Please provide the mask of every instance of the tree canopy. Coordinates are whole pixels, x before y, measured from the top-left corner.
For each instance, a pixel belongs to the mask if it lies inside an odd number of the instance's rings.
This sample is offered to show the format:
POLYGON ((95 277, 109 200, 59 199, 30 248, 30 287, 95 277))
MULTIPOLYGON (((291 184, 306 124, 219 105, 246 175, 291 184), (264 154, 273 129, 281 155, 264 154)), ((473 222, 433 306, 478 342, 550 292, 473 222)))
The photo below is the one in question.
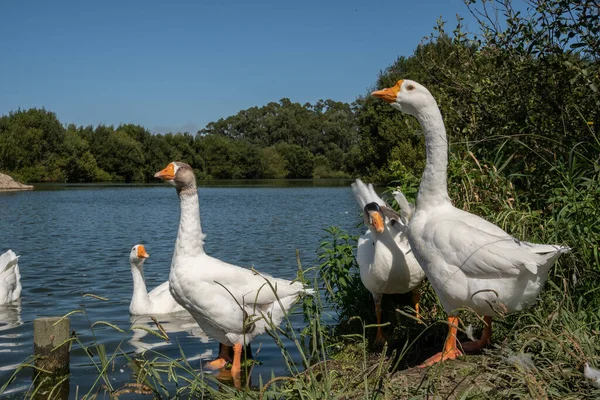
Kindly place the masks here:
POLYGON ((106 125, 79 127, 72 124, 63 126, 55 114, 44 109, 19 110, 0 117, 0 170, 26 181, 90 182, 95 181, 140 181, 152 179, 154 173, 170 161, 179 160, 187 162, 195 168, 198 177, 208 179, 305 178, 320 177, 348 177, 353 164, 348 155, 358 146, 358 131, 352 105, 331 100, 320 100, 315 105, 295 103, 286 98, 278 102, 243 110, 233 116, 210 123, 196 134, 184 133, 153 134, 142 126, 129 124, 116 127, 106 125))
POLYGON ((508 174, 525 176, 514 181, 524 187, 542 185, 550 179, 547 169, 549 162, 559 160, 571 168, 574 152, 588 160, 596 159, 597 129, 600 111, 599 81, 600 21, 597 4, 590 0, 575 3, 556 0, 541 2, 525 0, 529 7, 527 15, 514 11, 510 1, 469 1, 467 6, 480 25, 477 33, 466 32, 460 19, 450 35, 439 21, 433 34, 418 45, 412 55, 401 56, 378 76, 373 86, 350 104, 328 99, 302 105, 287 98, 258 107, 252 107, 210 123, 196 133, 153 134, 142 126, 132 125, 87 127, 62 124, 54 113, 43 109, 18 110, 0 117, 0 170, 25 181, 67 181, 71 182, 116 180, 133 181, 150 180, 156 170, 173 160, 186 161, 194 167, 199 178, 218 179, 363 177, 378 183, 419 176, 424 164, 424 143, 417 120, 402 115, 383 102, 369 96, 371 90, 392 85, 400 78, 409 78, 424 84, 437 99, 447 127, 452 152, 470 152, 479 158, 490 160, 508 174))

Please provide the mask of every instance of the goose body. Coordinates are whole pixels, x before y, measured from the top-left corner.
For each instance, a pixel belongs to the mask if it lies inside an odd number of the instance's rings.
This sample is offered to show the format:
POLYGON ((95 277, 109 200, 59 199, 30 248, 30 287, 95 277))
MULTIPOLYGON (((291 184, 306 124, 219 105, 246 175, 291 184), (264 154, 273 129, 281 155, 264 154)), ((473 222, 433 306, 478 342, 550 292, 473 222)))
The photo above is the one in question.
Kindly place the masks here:
POLYGON ((481 340, 462 345, 464 350, 476 350, 488 344, 491 337, 491 323, 492 317, 518 311, 534 303, 548 276, 548 271, 561 254, 569 251, 569 247, 528 243, 514 238, 497 226, 476 215, 460 210, 453 206, 447 192, 447 177, 448 147, 445 127, 436 101, 427 89, 414 81, 401 80, 393 87, 371 93, 381 98, 398 110, 416 117, 423 129, 426 141, 426 163, 418 193, 416 210, 408 226, 408 238, 415 255, 449 316, 450 330, 443 351, 427 360, 424 366, 462 355, 456 344, 457 313, 459 308, 469 307, 484 317, 486 324, 481 340))
POLYGON ((247 343, 267 330, 271 321, 275 325, 279 325, 288 310, 305 290, 301 283, 278 279, 227 263, 206 254, 191 257, 179 257, 173 260, 174 265, 169 278, 173 295, 192 315, 207 335, 230 347, 237 343, 247 343), (283 308, 279 307, 278 296, 283 308))
MULTIPOLYGON (((270 328, 270 324, 279 325, 290 307, 304 294, 311 293, 302 283, 276 278, 248 269, 224 262, 205 253, 204 248, 205 235, 202 231, 201 226, 198 194, 195 175, 189 165, 179 162, 172 162, 155 176, 173 184, 177 190, 181 208, 180 221, 169 279, 170 291, 176 301, 188 311, 206 334, 226 346, 233 346, 234 352, 232 374, 239 374, 242 347, 254 338, 270 328)), ((222 347, 220 354, 225 354, 227 349, 222 347)))
POLYGON ((407 233, 407 226, 412 213, 412 207, 400 192, 395 193, 396 197, 404 199, 399 201, 401 208, 401 214, 398 214, 378 196, 371 184, 367 185, 358 179, 352 185, 353 192, 359 206, 363 209, 369 204, 375 203, 380 211, 374 210, 365 210, 365 224, 369 229, 358 239, 357 254, 357 262, 360 268, 361 279, 366 288, 375 296, 386 294, 406 293, 417 287, 426 275, 415 258, 411 251, 407 233), (383 223, 379 229, 370 222, 374 217, 373 212, 379 213, 383 223))
POLYGON ((481 316, 496 316, 519 311, 535 303, 538 295, 548 277, 549 270, 559 256, 569 249, 559 246, 535 244, 518 240, 493 224, 477 216, 454 207, 450 203, 430 209, 425 212, 416 212, 409 232, 413 240, 416 255, 422 259, 424 269, 428 272, 428 276, 447 313, 452 314, 461 307, 469 307, 481 316))
POLYGON ((130 253, 130 262, 133 281, 133 293, 129 309, 131 315, 167 314, 184 311, 183 307, 175 301, 169 290, 169 282, 167 281, 158 286, 151 291, 147 292, 144 276, 143 264, 149 256, 143 245, 139 244, 134 246, 130 253))
POLYGON ((20 297, 22 288, 20 280, 21 277, 18 264, 18 257, 11 249, 0 255, 0 305, 11 303, 18 300, 20 297))
MULTIPOLYGON (((356 258, 359 267, 361 280, 364 285, 372 294, 375 304, 377 323, 381 324, 381 299, 383 294, 407 293, 414 290, 413 296, 418 317, 418 291, 415 290, 424 278, 425 274, 414 256, 409 243, 407 233, 408 222, 411 217, 413 209, 401 192, 395 192, 396 199, 401 208, 401 214, 397 213, 378 196, 371 184, 366 185, 359 178, 351 186, 358 204, 364 211, 364 221, 368 229, 358 240, 356 258)), ((376 342, 383 342, 381 327, 378 327, 376 342)))

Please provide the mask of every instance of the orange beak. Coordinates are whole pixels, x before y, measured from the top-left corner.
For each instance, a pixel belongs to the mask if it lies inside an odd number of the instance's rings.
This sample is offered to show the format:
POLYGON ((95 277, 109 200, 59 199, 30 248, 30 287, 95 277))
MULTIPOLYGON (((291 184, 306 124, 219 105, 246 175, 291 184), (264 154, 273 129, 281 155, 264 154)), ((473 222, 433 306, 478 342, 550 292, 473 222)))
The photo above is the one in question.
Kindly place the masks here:
POLYGON ((139 245, 137 251, 137 257, 140 258, 144 258, 144 259, 149 257, 149 255, 146 251, 144 246, 143 245, 139 245))
POLYGON ((400 90, 400 87, 404 80, 399 80, 395 86, 372 92, 371 95, 375 97, 380 98, 385 101, 389 103, 394 103, 400 90))
POLYGON ((369 211, 370 220, 372 225, 375 229, 377 233, 382 233, 384 230, 384 223, 383 218, 380 212, 376 211, 369 211))
POLYGON ((165 180, 173 180, 175 177, 175 167, 174 163, 170 163, 162 170, 158 172, 154 175, 155 178, 159 178, 165 180))

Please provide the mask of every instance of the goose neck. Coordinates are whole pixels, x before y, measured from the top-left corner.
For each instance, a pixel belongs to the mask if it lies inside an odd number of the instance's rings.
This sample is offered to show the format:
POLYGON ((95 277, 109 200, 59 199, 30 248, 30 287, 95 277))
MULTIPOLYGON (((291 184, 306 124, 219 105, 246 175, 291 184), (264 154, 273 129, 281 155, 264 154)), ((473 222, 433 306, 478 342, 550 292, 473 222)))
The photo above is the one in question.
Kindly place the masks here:
POLYGON ((178 191, 181 208, 180 221, 176 245, 176 255, 195 256, 204 253, 204 241, 205 235, 202 231, 200 218, 199 199, 196 185, 192 184, 178 191))
POLYGON ((433 106, 425 108, 416 116, 423 129, 426 143, 426 163, 419 189, 417 199, 417 204, 421 206, 425 204, 437 204, 450 202, 447 190, 448 145, 446 132, 442 117, 438 107, 435 103, 433 106))
POLYGON ((141 306, 148 305, 150 301, 145 283, 143 268, 141 265, 136 265, 130 261, 133 281, 133 288, 132 305, 141 306))

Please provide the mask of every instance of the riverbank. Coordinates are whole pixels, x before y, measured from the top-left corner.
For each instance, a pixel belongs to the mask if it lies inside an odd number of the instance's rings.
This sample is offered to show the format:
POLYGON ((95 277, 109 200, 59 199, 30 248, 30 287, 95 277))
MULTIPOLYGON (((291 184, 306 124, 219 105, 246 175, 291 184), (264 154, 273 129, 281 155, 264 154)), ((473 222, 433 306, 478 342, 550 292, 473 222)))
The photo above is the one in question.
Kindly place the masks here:
POLYGON ((26 185, 16 181, 8 175, 0 173, 0 191, 26 190, 30 190, 34 189, 34 185, 26 185))

